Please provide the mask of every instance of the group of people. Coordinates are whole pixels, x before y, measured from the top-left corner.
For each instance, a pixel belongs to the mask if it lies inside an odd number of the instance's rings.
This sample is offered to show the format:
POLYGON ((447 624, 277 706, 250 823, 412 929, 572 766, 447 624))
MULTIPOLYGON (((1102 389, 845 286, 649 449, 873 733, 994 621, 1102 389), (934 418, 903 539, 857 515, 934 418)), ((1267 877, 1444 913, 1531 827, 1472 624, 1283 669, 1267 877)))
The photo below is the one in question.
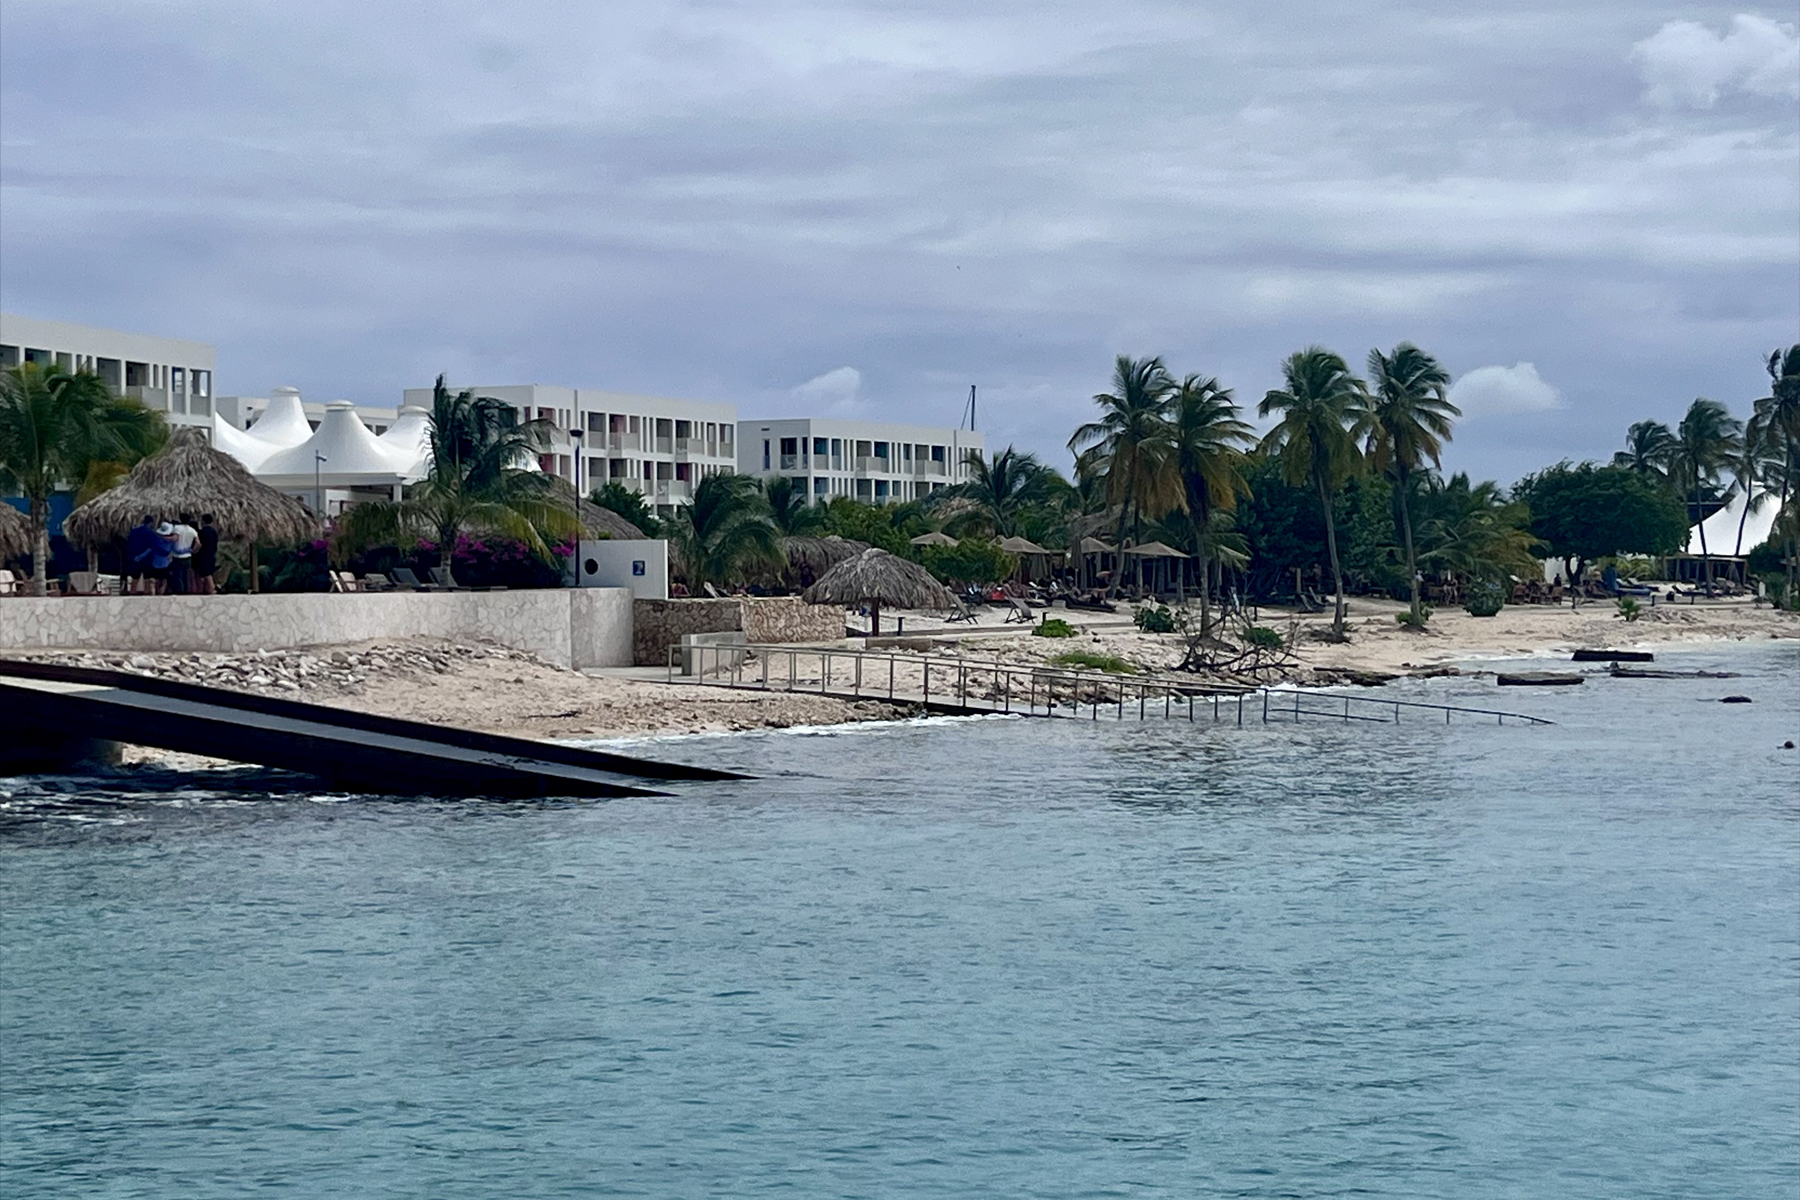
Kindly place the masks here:
POLYGON ((158 519, 147 513, 128 535, 123 570, 127 594, 150 595, 213 595, 218 561, 219 534, 211 514, 202 514, 197 529, 190 515, 182 514, 173 522, 158 519))

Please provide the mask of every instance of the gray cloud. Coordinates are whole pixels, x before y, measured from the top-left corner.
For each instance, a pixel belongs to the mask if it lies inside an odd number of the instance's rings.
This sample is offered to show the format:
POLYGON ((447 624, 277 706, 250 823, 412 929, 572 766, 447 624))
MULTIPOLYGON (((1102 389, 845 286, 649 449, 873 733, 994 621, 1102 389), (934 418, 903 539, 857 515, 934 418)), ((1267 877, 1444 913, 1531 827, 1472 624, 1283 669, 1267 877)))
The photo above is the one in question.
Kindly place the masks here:
POLYGON ((1742 409, 1761 390, 1760 357, 1800 325, 1796 104, 1735 49, 1729 70, 1682 68, 1685 21, 1722 47, 1759 29, 1728 8, 1500 3, 1450 12, 1390 1, 1344 12, 1321 4, 909 5, 527 3, 434 9, 12 0, 0 15, 1 302, 9 309, 218 342, 221 388, 253 392, 290 381, 310 392, 386 403, 437 372, 733 399, 748 416, 799 412, 819 400, 805 387, 853 364, 855 409, 953 424, 971 382, 981 384, 987 432, 1055 457, 1118 353, 1162 354, 1177 368, 1219 374, 1253 405, 1290 349, 1320 340, 1359 362, 1369 346, 1417 340, 1458 372, 1529 361, 1563 393, 1561 410, 1473 424, 1453 446, 1449 464, 1507 478, 1560 456, 1609 454, 1628 422, 1713 394, 1742 409))

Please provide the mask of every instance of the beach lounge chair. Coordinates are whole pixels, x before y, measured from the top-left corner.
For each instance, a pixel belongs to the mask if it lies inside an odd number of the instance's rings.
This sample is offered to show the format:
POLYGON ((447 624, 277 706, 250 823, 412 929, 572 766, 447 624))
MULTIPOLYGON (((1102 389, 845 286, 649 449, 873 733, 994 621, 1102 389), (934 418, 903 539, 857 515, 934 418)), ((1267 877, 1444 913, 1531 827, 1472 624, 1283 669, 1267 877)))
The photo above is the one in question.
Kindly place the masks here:
POLYGON ((1014 623, 1035 624, 1036 616, 1029 604, 1022 599, 1008 596, 1009 611, 1003 623, 1014 623))
POLYGON ((0 569, 0 596, 13 596, 20 595, 21 591, 18 580, 12 571, 5 569, 0 569))
POLYGON ((437 589, 447 591, 472 590, 455 582, 451 568, 446 565, 430 569, 429 573, 437 589))
POLYGON ((404 567, 395 567, 388 572, 388 577, 395 590, 412 591, 430 590, 430 586, 421 582, 413 571, 404 567))
POLYGON ((949 614, 946 618, 947 623, 976 623, 977 619, 975 612, 959 597, 952 596, 949 614))

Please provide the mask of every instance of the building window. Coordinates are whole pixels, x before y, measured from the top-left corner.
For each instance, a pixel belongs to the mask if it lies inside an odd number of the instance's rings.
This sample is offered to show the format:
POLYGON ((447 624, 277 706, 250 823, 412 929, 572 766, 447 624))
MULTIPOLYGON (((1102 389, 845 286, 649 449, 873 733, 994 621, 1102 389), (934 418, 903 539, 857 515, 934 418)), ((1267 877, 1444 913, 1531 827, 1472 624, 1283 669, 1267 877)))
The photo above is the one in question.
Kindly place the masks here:
POLYGON ((764 439, 762 446, 762 469, 768 472, 771 468, 771 443, 769 439, 764 439))
POLYGON ((814 457, 823 459, 829 456, 829 444, 827 439, 823 438, 813 438, 813 453, 814 457))

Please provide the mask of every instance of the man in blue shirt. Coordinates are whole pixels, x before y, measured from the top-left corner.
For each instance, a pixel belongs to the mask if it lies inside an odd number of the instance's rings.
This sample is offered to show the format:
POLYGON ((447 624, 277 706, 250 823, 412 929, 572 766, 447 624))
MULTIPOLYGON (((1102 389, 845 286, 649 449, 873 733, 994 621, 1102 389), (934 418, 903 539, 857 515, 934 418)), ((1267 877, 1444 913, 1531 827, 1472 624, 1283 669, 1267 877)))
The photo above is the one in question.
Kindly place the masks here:
POLYGON ((149 576, 153 556, 158 540, 155 530, 155 518, 147 513, 139 525, 131 529, 127 538, 123 573, 127 579, 127 591, 134 594, 150 594, 149 576))

